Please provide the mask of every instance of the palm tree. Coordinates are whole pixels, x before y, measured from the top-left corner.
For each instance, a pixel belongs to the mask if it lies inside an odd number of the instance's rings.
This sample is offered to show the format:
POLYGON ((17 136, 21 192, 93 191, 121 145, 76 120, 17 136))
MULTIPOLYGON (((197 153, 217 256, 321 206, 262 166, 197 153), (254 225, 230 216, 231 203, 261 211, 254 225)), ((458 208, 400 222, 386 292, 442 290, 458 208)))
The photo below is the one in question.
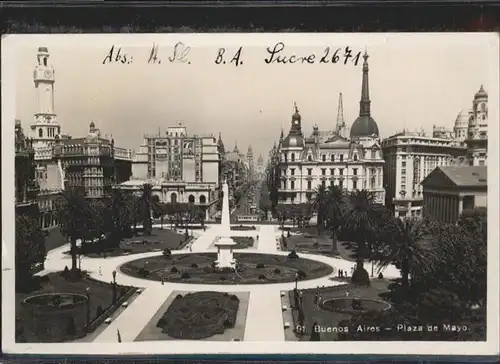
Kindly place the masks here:
POLYGON ((69 239, 70 243, 71 262, 71 270, 76 273, 77 267, 77 248, 76 244, 77 240, 85 236, 91 217, 88 209, 88 205, 82 188, 70 188, 62 192, 60 200, 57 203, 57 217, 60 224, 60 230, 63 236, 69 239))
POLYGON ((144 233, 144 235, 151 235, 152 231, 152 218, 151 216, 153 200, 152 197, 152 185, 146 182, 142 187, 140 203, 141 207, 141 211, 144 233))
POLYGON ((366 190, 362 190, 358 191, 353 191, 349 196, 349 201, 350 208, 345 218, 345 223, 344 227, 350 234, 355 244, 356 265, 356 269, 362 269, 365 258, 368 258, 368 245, 367 243, 370 236, 376 232, 376 212, 378 208, 375 206, 373 194, 366 190))
POLYGON ((312 206, 317 215, 317 228, 318 236, 323 226, 324 228, 325 219, 328 213, 328 193, 326 188, 322 183, 315 191, 312 200, 312 206))
POLYGON ((134 209, 132 196, 129 196, 119 189, 113 189, 108 206, 108 211, 110 212, 111 236, 111 240, 115 248, 118 248, 124 232, 125 230, 129 231, 133 218, 134 209))
POLYGON ((346 208, 345 196, 342 189, 338 186, 330 185, 327 190, 327 214, 326 219, 327 223, 332 233, 332 254, 336 255, 339 253, 338 248, 338 231, 342 224, 346 208))
POLYGON ((410 277, 414 277, 417 272, 428 272, 435 261, 436 256, 429 238, 428 230, 425 224, 421 219, 411 218, 402 219, 394 217, 386 223, 384 230, 384 236, 383 247, 380 253, 378 265, 379 271, 386 267, 392 263, 401 271, 402 285, 408 289, 410 282, 410 277))

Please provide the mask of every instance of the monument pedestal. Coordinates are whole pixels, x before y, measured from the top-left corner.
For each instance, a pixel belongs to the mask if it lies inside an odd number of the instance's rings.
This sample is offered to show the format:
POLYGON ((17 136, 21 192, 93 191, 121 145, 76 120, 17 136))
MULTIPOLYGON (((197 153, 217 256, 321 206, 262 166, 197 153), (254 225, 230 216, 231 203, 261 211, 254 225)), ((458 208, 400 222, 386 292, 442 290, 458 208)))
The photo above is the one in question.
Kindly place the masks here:
POLYGON ((217 259, 215 262, 215 266, 220 269, 225 268, 235 268, 236 263, 234 259, 233 252, 234 246, 238 245, 229 237, 222 237, 214 244, 217 248, 217 259))

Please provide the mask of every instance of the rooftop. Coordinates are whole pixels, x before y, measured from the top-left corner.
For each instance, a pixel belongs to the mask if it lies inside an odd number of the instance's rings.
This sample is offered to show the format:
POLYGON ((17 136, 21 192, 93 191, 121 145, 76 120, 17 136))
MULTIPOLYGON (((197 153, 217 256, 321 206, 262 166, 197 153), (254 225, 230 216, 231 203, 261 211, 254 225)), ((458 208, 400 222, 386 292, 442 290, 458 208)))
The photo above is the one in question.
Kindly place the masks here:
POLYGON ((459 187, 474 187, 487 186, 487 166, 449 166, 447 167, 438 167, 445 175, 459 187))

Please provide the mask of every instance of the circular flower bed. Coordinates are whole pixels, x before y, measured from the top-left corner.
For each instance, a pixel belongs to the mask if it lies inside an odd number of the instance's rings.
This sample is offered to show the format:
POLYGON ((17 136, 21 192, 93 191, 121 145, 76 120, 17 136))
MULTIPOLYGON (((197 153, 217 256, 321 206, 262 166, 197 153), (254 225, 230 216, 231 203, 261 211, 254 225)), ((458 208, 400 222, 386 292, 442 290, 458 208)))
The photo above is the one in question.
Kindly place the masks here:
POLYGON ((257 284, 294 282, 298 273, 301 280, 315 279, 332 274, 333 268, 326 264, 316 261, 302 258, 298 256, 291 258, 287 256, 279 255, 248 253, 236 253, 234 257, 238 263, 236 271, 232 269, 225 269, 219 270, 214 267, 214 262, 217 258, 216 253, 175 254, 169 259, 159 256, 140 259, 123 264, 120 269, 123 273, 139 278, 159 281, 162 280, 172 282, 200 284, 257 284))
POLYGON ((45 293, 47 294, 42 294, 31 296, 23 300, 23 304, 42 306, 53 308, 66 309, 74 307, 78 305, 82 304, 87 301, 87 297, 85 295, 72 293, 45 293))
POLYGON ((239 305, 239 300, 237 296, 226 293, 218 292, 197 292, 188 294, 184 296, 178 295, 171 304, 165 313, 158 321, 157 326, 162 329, 162 332, 173 338, 184 340, 197 340, 207 338, 217 334, 223 334, 226 329, 233 328, 235 324, 239 305))

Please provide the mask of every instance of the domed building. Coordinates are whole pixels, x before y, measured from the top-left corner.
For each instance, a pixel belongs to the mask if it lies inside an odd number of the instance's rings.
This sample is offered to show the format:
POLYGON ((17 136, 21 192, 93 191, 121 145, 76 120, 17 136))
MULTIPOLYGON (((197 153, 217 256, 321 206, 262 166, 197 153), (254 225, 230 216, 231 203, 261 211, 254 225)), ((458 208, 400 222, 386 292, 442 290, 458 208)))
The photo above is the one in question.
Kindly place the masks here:
POLYGON ((278 189, 279 203, 295 204, 308 202, 318 187, 323 186, 335 185, 347 191, 366 189, 373 193, 377 203, 384 203, 385 197, 385 190, 383 186, 383 169, 384 161, 381 151, 378 126, 371 116, 368 84, 368 56, 365 52, 364 59, 362 88, 360 106, 360 114, 351 127, 350 138, 345 137, 345 123, 343 117, 342 94, 339 98, 339 106, 336 124, 331 131, 320 131, 318 126, 314 126, 310 136, 305 136, 302 129, 302 118, 296 105, 291 120, 290 130, 287 136, 281 136, 278 148, 280 158, 279 167, 281 171, 280 185, 278 189))
POLYGON ((467 134, 468 130, 469 120, 473 115, 473 111, 471 110, 462 110, 457 116, 454 126, 454 136, 457 141, 463 142, 467 138, 467 134))
POLYGON ((360 104, 360 110, 358 118, 356 119, 351 127, 350 134, 351 139, 364 138, 379 138, 379 131, 378 126, 374 119, 371 116, 371 102, 369 96, 369 81, 368 72, 369 72, 368 61, 369 55, 365 52, 364 57, 362 83, 362 88, 360 104))
POLYGON ((473 101, 473 106, 471 114, 469 117, 467 133, 467 137, 465 141, 467 145, 467 155, 470 165, 479 166, 483 166, 487 165, 487 151, 488 129, 488 95, 481 84, 480 90, 475 95, 473 101))

